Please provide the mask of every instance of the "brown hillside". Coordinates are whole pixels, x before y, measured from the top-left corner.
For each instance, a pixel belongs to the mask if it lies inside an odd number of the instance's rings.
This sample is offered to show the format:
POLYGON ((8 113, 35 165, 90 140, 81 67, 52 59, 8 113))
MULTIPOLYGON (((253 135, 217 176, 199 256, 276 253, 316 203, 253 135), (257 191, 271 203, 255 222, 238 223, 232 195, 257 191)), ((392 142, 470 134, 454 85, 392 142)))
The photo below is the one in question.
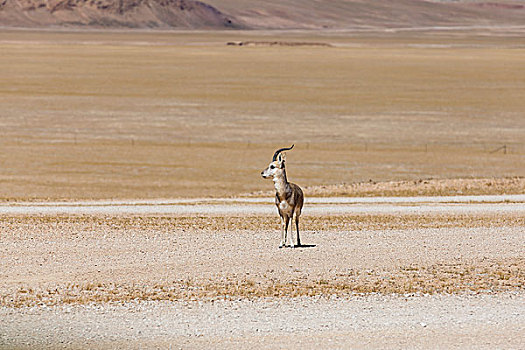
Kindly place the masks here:
POLYGON ((163 28, 186 28, 193 29, 232 28, 238 26, 234 20, 210 5, 199 1, 187 0, 2 0, 0 4, 0 25, 10 27, 43 27, 66 26, 82 27, 86 26, 95 27, 163 28))

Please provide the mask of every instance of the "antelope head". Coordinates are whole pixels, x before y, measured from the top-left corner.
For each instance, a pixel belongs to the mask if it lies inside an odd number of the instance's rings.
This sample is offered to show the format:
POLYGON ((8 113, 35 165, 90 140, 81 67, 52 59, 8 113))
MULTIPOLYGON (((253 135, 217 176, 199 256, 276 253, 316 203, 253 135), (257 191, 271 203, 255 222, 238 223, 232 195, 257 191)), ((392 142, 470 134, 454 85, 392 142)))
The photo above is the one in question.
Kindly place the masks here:
POLYGON ((283 176, 285 171, 285 154, 280 152, 290 150, 295 146, 293 145, 288 148, 282 148, 276 151, 274 154, 272 161, 265 170, 262 171, 261 174, 263 178, 268 178, 277 176, 278 177, 283 176))

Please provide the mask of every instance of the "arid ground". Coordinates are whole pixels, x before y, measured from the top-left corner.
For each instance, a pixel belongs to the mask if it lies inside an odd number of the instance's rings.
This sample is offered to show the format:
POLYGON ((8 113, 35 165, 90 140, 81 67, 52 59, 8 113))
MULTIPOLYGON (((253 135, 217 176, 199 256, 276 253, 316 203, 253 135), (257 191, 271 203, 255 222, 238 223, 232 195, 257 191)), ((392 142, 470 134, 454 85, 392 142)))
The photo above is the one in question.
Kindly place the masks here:
POLYGON ((0 31, 0 348, 419 348, 523 348, 525 327, 525 141, 525 84, 523 27, 478 29, 341 32, 134 32, 0 31), (279 221, 272 200, 272 182, 259 177, 275 148, 296 145, 287 155, 288 177, 305 189, 307 200, 301 221, 303 247, 279 249, 279 221))
POLYGON ((170 346, 197 348, 208 346, 254 348, 305 347, 366 347, 441 346, 489 348, 496 346, 518 348, 522 346, 525 326, 524 269, 525 195, 502 196, 417 197, 355 197, 350 201, 340 197, 310 198, 304 213, 301 247, 279 249, 278 221, 269 199, 235 199, 126 203, 91 202, 10 204, 0 207, 2 239, 0 249, 2 264, 0 294, 0 346, 96 348, 170 346), (15 214, 20 205, 28 214, 15 214))

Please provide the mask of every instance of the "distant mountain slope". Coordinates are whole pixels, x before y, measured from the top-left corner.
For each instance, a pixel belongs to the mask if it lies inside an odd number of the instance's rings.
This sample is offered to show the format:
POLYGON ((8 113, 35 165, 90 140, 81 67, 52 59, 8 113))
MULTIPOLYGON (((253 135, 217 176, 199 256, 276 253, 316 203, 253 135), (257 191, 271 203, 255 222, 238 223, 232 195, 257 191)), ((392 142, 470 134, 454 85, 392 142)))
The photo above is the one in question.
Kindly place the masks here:
POLYGON ((163 28, 186 28, 193 29, 232 28, 239 27, 235 20, 208 4, 199 1, 189 0, 0 0, 0 25, 11 27, 51 27, 55 26, 98 27, 163 28))
POLYGON ((474 1, 470 0, 452 1, 394 0, 263 0, 206 0, 210 5, 217 6, 234 17, 239 21, 253 28, 280 28, 284 29, 297 28, 333 28, 406 27, 490 25, 525 25, 525 1, 474 1))
POLYGON ((466 0, 457 1, 389 0, 234 0, 206 0, 202 1, 190 0, 0 0, 0 26, 15 27, 100 27, 221 29, 232 28, 263 29, 323 29, 406 27, 456 26, 485 25, 525 25, 525 1, 521 0, 486 1, 466 0))

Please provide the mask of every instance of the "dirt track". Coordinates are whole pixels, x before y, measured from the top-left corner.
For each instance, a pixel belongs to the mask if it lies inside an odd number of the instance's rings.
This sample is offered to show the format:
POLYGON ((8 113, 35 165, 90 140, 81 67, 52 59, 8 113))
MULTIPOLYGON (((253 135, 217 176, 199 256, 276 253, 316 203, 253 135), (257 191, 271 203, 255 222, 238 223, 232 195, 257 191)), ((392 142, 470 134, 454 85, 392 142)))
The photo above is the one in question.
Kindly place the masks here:
MULTIPOLYGON (((270 215, 275 213, 272 196, 268 198, 225 198, 158 200, 111 201, 50 202, 34 203, 20 202, 0 204, 0 214, 9 215, 55 215, 59 214, 78 215, 177 215, 270 215)), ((511 195, 444 196, 400 197, 336 197, 306 198, 306 215, 355 214, 385 214, 389 213, 402 214, 441 213, 457 214, 462 213, 525 213, 525 195, 511 195)))
POLYGON ((176 344, 184 347, 231 346, 236 344, 243 347, 292 347, 297 344, 294 337, 284 334, 303 332, 302 345, 310 349, 332 339, 334 347, 350 344, 375 347, 428 346, 440 338, 445 345, 471 347, 518 347, 525 324, 523 294, 525 262, 525 212, 523 196, 505 197, 482 197, 374 199, 312 199, 304 215, 302 239, 305 246, 298 249, 278 249, 279 229, 275 209, 264 199, 227 199, 132 203, 5 204, 0 207, 1 305, 0 346, 65 344, 83 347, 143 346, 176 344), (437 325, 430 332, 418 322, 437 325), (12 208, 25 209, 28 213, 12 212, 12 208), (201 209, 214 207, 223 209, 207 212, 201 209), (425 337, 418 337, 420 327, 425 329, 425 337), (295 310, 280 323, 272 321, 281 318, 295 310), (338 214, 327 215, 330 208, 338 214))

